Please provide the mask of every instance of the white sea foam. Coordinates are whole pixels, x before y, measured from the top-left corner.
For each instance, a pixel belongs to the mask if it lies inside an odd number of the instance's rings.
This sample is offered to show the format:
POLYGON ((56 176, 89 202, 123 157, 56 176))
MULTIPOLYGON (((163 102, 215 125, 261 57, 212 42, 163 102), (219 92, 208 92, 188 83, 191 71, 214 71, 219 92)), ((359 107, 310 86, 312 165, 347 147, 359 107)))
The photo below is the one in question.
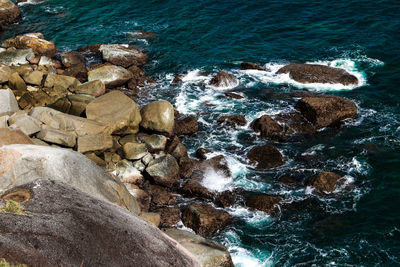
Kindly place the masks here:
POLYGON ((31 5, 37 5, 42 3, 45 1, 39 1, 29 0, 25 2, 22 2, 18 3, 18 6, 31 5))
POLYGON ((216 171, 212 168, 209 168, 205 170, 205 172, 204 177, 201 183, 204 186, 213 191, 221 192, 225 190, 226 189, 228 184, 232 181, 232 177, 227 177, 224 173, 220 171, 216 171))

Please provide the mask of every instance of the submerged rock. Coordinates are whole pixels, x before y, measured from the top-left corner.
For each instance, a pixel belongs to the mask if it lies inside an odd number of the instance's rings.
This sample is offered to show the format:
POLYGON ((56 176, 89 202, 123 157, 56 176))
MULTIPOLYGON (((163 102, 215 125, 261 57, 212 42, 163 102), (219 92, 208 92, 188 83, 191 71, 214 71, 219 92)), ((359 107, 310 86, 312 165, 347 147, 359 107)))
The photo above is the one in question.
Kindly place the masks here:
POLYGON ((163 133, 172 134, 174 126, 174 109, 172 105, 168 101, 162 100, 154 101, 148 104, 142 108, 141 112, 142 120, 140 124, 144 129, 163 133))
POLYGON ((191 135, 195 133, 199 130, 199 127, 197 119, 195 116, 188 116, 184 118, 179 118, 175 120, 174 130, 174 134, 178 135, 191 135))
POLYGON ((247 120, 246 120, 244 115, 231 115, 227 116, 223 116, 217 119, 217 122, 221 124, 221 123, 225 123, 228 125, 234 126, 236 125, 240 126, 244 126, 247 124, 247 120))
POLYGON ((157 37, 157 35, 155 33, 143 31, 144 30, 138 30, 128 35, 128 37, 134 38, 137 39, 156 39, 157 37))
POLYGON ((342 183, 344 182, 344 180, 341 176, 331 172, 322 171, 317 174, 313 176, 307 181, 307 185, 315 188, 317 192, 322 193, 333 193, 337 187, 338 186, 342 183))
POLYGON ((269 116, 268 115, 264 115, 259 118, 253 121, 250 126, 255 132, 259 132, 261 137, 264 138, 269 138, 275 140, 283 140, 284 138, 284 132, 282 127, 274 120, 269 116))
POLYGON ((12 1, 8 0, 0 0, 0 28, 4 25, 12 23, 16 21, 21 17, 21 13, 18 8, 12 1))
POLYGON ((285 66, 277 71, 277 74, 289 73, 290 77, 296 81, 302 83, 339 83, 345 85, 358 85, 358 80, 355 76, 350 74, 343 69, 326 66, 322 65, 312 64, 292 64, 285 66))
POLYGON ((104 60, 118 66, 121 66, 126 68, 133 65, 138 66, 142 66, 148 62, 148 56, 142 52, 136 49, 130 48, 120 45, 101 45, 99 49, 102 53, 104 60))
POLYGON ((106 88, 112 88, 124 85, 128 81, 133 78, 133 73, 129 71, 124 68, 119 66, 109 65, 105 65, 103 66, 95 69, 88 72, 88 81, 100 80, 101 81, 105 84, 106 88))
POLYGON ((219 71, 216 76, 212 78, 212 79, 209 84, 213 86, 220 87, 233 87, 238 85, 238 80, 231 74, 227 73, 223 71, 219 71))
POLYGON ((264 71, 266 70, 262 67, 254 63, 246 62, 242 62, 241 65, 241 69, 244 70, 251 70, 249 69, 264 71))
POLYGON ((278 149, 271 145, 267 145, 265 146, 257 146, 250 150, 248 154, 248 158, 250 159, 251 163, 256 164, 256 169, 268 169, 278 167, 284 164, 284 160, 282 154, 280 153, 278 149))

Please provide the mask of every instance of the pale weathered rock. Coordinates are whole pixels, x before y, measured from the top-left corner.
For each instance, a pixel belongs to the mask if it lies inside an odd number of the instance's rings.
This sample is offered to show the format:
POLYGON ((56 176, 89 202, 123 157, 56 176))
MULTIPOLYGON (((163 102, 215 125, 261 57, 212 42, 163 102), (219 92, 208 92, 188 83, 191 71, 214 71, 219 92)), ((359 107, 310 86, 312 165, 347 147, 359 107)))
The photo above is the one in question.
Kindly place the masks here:
POLYGON ((42 84, 44 73, 40 71, 35 71, 29 72, 24 75, 23 78, 27 84, 35 85, 39 86, 43 85, 42 84))
POLYGON ((15 38, 9 39, 3 42, 2 46, 7 48, 14 47, 18 49, 22 49, 31 48, 36 55, 42 55, 50 57, 55 57, 58 50, 54 43, 50 41, 45 40, 43 34, 39 33, 30 33, 20 36, 16 36, 15 38))
POLYGON ((76 78, 68 76, 62 75, 53 74, 49 74, 46 79, 44 86, 49 88, 58 86, 59 87, 66 89, 73 88, 78 86, 82 84, 76 79, 76 78))
POLYGON ((0 128, 7 128, 8 126, 8 120, 9 116, 7 115, 3 115, 5 116, 0 116, 0 128))
POLYGON ((26 114, 22 114, 22 115, 15 116, 11 116, 9 120, 8 119, 9 123, 11 129, 20 130, 25 134, 29 136, 30 136, 40 131, 42 123, 38 120, 26 114))
POLYGON ((115 170, 114 171, 115 175, 124 183, 137 184, 141 185, 144 181, 144 180, 143 176, 140 171, 135 168, 130 161, 126 160, 121 160, 118 165, 114 167, 108 166, 115 170))
POLYGON ((144 142, 147 146, 150 152, 162 151, 165 150, 167 140, 166 136, 153 134, 154 135, 147 136, 144 138, 143 139, 144 142))
POLYGON ((18 92, 17 95, 22 95, 25 90, 26 92, 27 87, 24 81, 17 72, 14 72, 9 78, 8 84, 10 88, 10 89, 14 90, 18 92))
POLYGON ((141 112, 142 118, 142 122, 139 124, 145 129, 154 131, 164 133, 172 134, 174 126, 174 109, 172 105, 168 101, 162 100, 154 101, 142 108, 141 112))
POLYGON ((113 140, 111 135, 98 134, 96 135, 89 135, 78 137, 78 147, 77 151, 81 153, 86 153, 84 152, 103 150, 109 149, 113 147, 113 140))
POLYGON ((131 99, 121 92, 119 91, 113 91, 97 98, 86 106, 86 114, 87 118, 107 125, 113 132, 119 130, 126 128, 137 129, 141 120, 141 116, 138 105, 131 99))
POLYGON ((137 143, 126 143, 123 147, 124 154, 126 158, 132 160, 136 160, 140 159, 145 156, 148 152, 146 145, 147 144, 137 143))
POLYGON ((19 111, 19 107, 16 99, 13 93, 10 89, 0 89, 0 116, 9 115, 11 115, 16 112, 19 111))
POLYGON ((204 238, 200 236, 187 231, 173 228, 163 229, 166 234, 175 240, 181 245, 194 255, 201 263, 203 267, 210 266, 215 266, 232 267, 234 266, 229 252, 228 252, 227 248, 210 240, 204 238))
POLYGON ((21 15, 21 13, 18 8, 12 1, 8 0, 0 0, 0 27, 1 29, 2 25, 13 23, 19 19, 21 15))
POLYGON ((15 70, 14 70, 8 66, 1 64, 0 65, 0 84, 7 83, 9 80, 12 74, 15 73, 15 70))
MULTIPOLYGON (((101 81, 105 84, 106 88, 112 88, 116 87, 121 86, 133 78, 133 74, 129 71, 124 68, 119 66, 109 65, 105 65, 105 66, 98 68, 95 69, 88 72, 88 81, 100 80, 101 81)), ((1 57, 0 60, 1 62, 1 57)))
POLYGON ((105 85, 102 81, 98 80, 94 80, 77 86, 76 88, 72 88, 71 91, 77 94, 87 94, 96 97, 100 96, 104 94, 106 90, 105 85))
POLYGON ((126 208, 137 215, 140 211, 138 203, 129 193, 124 185, 114 180, 112 176, 99 167, 84 155, 67 149, 30 145, 9 145, 0 148, 0 154, 3 160, 0 165, 0 193, 13 187, 17 186, 40 179, 49 179, 62 181, 102 200, 109 201, 126 208))
POLYGON ((155 183, 169 187, 171 187, 179 178, 179 166, 175 158, 171 154, 152 160, 146 169, 146 172, 152 177, 155 183))
POLYGON ((156 227, 158 227, 160 225, 161 217, 160 219, 160 214, 152 212, 147 212, 149 213, 142 213, 141 212, 140 217, 146 221, 151 223, 152 224, 156 227))
MULTIPOLYGON (((0 147, 5 145, 20 144, 33 144, 33 141, 26 135, 21 131, 19 130, 14 130, 6 128, 0 128, 0 147)), ((0 174, 1 172, 1 166, 0 168, 0 174)), ((1 159, 0 161, 0 166, 1 164, 1 159)))
POLYGON ((48 142, 65 146, 70 147, 74 147, 76 143, 76 137, 75 135, 71 133, 58 130, 49 126, 43 125, 41 131, 37 134, 37 138, 48 142))
POLYGON ((6 65, 12 66, 12 65, 16 66, 18 65, 29 64, 29 63, 28 59, 32 58, 35 56, 32 50, 33 49, 8 49, 8 50, 1 52, 0 53, 0 62, 6 65))
POLYGON ((113 64, 127 68, 133 65, 140 66, 145 64, 149 61, 147 55, 136 49, 130 48, 125 47, 120 45, 101 45, 99 50, 102 52, 103 58, 104 60, 113 64))

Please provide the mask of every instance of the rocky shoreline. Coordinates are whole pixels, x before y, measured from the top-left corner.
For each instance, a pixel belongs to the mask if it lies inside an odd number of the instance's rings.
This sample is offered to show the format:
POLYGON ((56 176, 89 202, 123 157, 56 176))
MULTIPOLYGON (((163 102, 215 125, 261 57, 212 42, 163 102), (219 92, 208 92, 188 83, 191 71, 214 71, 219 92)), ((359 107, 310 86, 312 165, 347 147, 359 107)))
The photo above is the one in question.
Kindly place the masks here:
MULTIPOLYGON (((199 130, 198 117, 180 115, 171 103, 162 99, 139 106, 136 102, 146 85, 156 82, 141 69, 150 60, 140 47, 117 44, 95 44, 72 51, 60 53, 56 45, 39 33, 29 33, 3 41, 0 50, 0 190, 1 223, 6 233, 0 233, 0 257, 11 263, 39 266, 93 266, 129 266, 131 262, 161 266, 234 266, 231 257, 225 247, 208 239, 236 221, 225 209, 234 205, 240 205, 275 216, 291 206, 281 196, 257 195, 239 190, 219 192, 210 191, 201 183, 208 172, 222 173, 226 177, 233 176, 223 155, 216 155, 206 148, 199 147, 194 158, 190 157, 180 137, 196 138, 194 134, 199 130), (176 228, 180 222, 195 233, 176 228), (90 65, 88 58, 96 58, 100 62, 90 65), (13 204, 15 209, 6 209, 13 204)), ((327 127, 339 127, 344 121, 357 117, 356 103, 342 97, 299 91, 295 112, 272 116, 264 115, 249 124, 267 144, 251 148, 246 160, 257 169, 272 169, 283 165, 287 160, 275 146, 274 142, 291 142, 300 136, 317 134, 320 129, 327 127)), ((357 84, 357 78, 341 69, 309 64, 290 64, 278 70, 277 74, 286 74, 296 81, 304 83, 324 83, 357 84)), ((281 183, 291 186, 310 186, 321 196, 331 195, 344 186, 344 178, 337 174, 322 171, 309 178, 305 184, 298 184, 294 177, 282 177, 281 183)), ((20 15, 9 0, 0 0, 0 26, 14 22, 20 15)), ((210 81, 210 87, 234 88, 239 83, 233 74, 221 70, 210 81)), ((228 127, 244 126, 248 123, 242 114, 219 117, 215 123, 228 127)), ((240 69, 264 71, 262 66, 244 61, 240 69)), ((156 39, 155 34, 140 31, 136 34, 142 38, 156 39)), ((226 97, 238 98, 243 97, 233 92, 227 92, 226 97)), ((178 86, 183 75, 177 75, 172 83, 178 86)))

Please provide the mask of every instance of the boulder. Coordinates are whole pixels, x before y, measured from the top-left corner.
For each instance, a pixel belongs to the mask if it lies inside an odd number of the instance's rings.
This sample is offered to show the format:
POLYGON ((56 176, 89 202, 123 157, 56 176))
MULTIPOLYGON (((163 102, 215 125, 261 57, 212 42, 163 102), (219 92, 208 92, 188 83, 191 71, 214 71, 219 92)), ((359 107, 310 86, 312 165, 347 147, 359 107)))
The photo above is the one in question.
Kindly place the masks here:
POLYGON ((202 160, 206 160, 207 158, 207 154, 211 154, 212 152, 211 150, 204 148, 199 148, 197 149, 195 154, 198 159, 202 160))
POLYGON ((183 158, 187 158, 188 156, 187 150, 185 146, 181 143, 180 139, 176 136, 174 136, 168 143, 167 145, 166 152, 170 154, 174 157, 179 161, 183 158))
POLYGON ((106 65, 95 69, 88 72, 88 81, 100 80, 101 81, 105 84, 106 88, 112 88, 124 85, 128 81, 133 78, 133 74, 129 71, 124 68, 119 66, 110 65, 106 65))
POLYGON ((8 120, 9 116, 7 115, 3 116, 0 116, 0 128, 8 128, 8 120))
POLYGON ((152 224, 156 227, 158 227, 160 225, 161 219, 160 214, 151 212, 144 212, 146 213, 141 213, 140 216, 142 219, 152 224))
POLYGON ((76 87, 71 89, 71 91, 77 94, 85 94, 90 95, 96 97, 98 97, 102 95, 106 92, 106 88, 104 83, 102 81, 98 80, 94 80, 94 81, 87 82, 76 87))
POLYGON ((337 125, 346 119, 354 119, 357 115, 357 107, 355 103, 348 99, 336 96, 326 95, 319 95, 317 96, 305 97, 298 101, 295 108, 300 111, 303 116, 308 120, 317 128, 322 128, 337 125))
POLYGON ((258 210, 270 214, 274 214, 278 209, 278 204, 282 201, 281 197, 277 196, 265 195, 256 195, 249 197, 246 202, 246 206, 252 209, 258 210))
POLYGON ((127 69, 133 74, 133 78, 127 83, 128 88, 137 91, 138 89, 138 87, 143 87, 148 83, 153 83, 155 82, 138 67, 136 66, 132 66, 127 69))
POLYGON ((141 116, 138 105, 132 100, 120 91, 113 91, 97 98, 86 106, 86 114, 87 118, 108 125, 108 126, 112 132, 123 129, 128 127, 132 129, 138 130, 139 123, 141 122, 141 116))
POLYGON ((62 75, 53 74, 49 74, 46 79, 44 86, 48 88, 56 87, 60 87, 66 89, 74 88, 82 84, 76 79, 76 78, 68 76, 62 75))
POLYGON ((284 164, 284 160, 282 155, 274 146, 270 145, 265 145, 267 146, 257 146, 250 150, 248 154, 248 158, 249 158, 251 163, 255 165, 256 169, 269 169, 274 168, 280 166, 284 164))
POLYGON ((179 178, 179 166, 175 158, 170 155, 166 155, 153 160, 149 164, 146 169, 146 173, 153 179, 155 183, 163 186, 170 187, 174 185, 179 178))
POLYGON ((344 181, 344 180, 341 176, 331 172, 322 171, 317 174, 311 177, 310 178, 307 182, 307 186, 311 186, 315 188, 317 192, 322 194, 327 193, 333 193, 337 187, 341 185, 344 181))
POLYGON ((17 91, 17 95, 22 95, 27 88, 27 86, 24 81, 17 72, 14 72, 9 78, 8 84, 11 90, 17 91))
POLYGON ((0 62, 6 65, 11 66, 16 66, 30 63, 27 61, 35 56, 32 49, 30 48, 28 49, 7 49, 6 51, 0 52, 0 62))
POLYGON ((125 158, 132 160, 137 160, 143 158, 148 152, 146 144, 130 142, 123 145, 123 150, 125 158))
POLYGON ((130 266, 134 265, 141 266, 200 266, 195 257, 177 243, 151 224, 115 205, 92 196, 60 181, 39 180, 13 188, 2 195, 2 205, 12 203, 23 211, 19 213, 4 212, 0 221, 0 227, 5 231, 0 234, 1 254, 7 261, 28 264, 32 266, 130 266))
POLYGON ((38 120, 26 114, 23 114, 15 116, 14 115, 10 117, 8 121, 10 126, 9 128, 11 129, 20 130, 25 134, 29 136, 30 136, 40 131, 42 123, 38 120))
POLYGON ((185 181, 182 185, 182 189, 181 190, 183 194, 189 197, 197 197, 207 199, 214 199, 215 195, 214 193, 210 192, 207 188, 200 184, 200 182, 195 180, 187 180, 189 181, 185 181))
POLYGON ((8 0, 0 0, 0 28, 4 25, 12 23, 16 21, 21 17, 21 13, 18 8, 12 1, 8 0))
POLYGON ((230 115, 228 116, 223 116, 219 118, 218 118, 217 122, 221 124, 222 123, 226 123, 227 125, 236 126, 234 125, 240 126, 244 126, 247 124, 247 120, 246 120, 244 115, 230 115))
POLYGON ((58 50, 54 43, 50 41, 45 40, 43 34, 39 33, 31 33, 20 36, 16 36, 15 38, 9 39, 3 42, 2 46, 7 48, 12 47, 19 49, 24 49, 31 48, 36 55, 40 55, 47 56, 51 58, 56 56, 58 50))
POLYGON ((32 145, 9 145, 0 147, 0 153, 2 160, 0 166, 0 193, 13 187, 41 179, 48 179, 62 181, 83 191, 97 198, 114 203, 123 207, 136 214, 141 211, 137 202, 122 183, 118 182, 111 176, 85 156, 72 150, 42 146, 32 145))
POLYGON ((297 133, 304 134, 315 134, 316 132, 316 127, 312 124, 306 119, 298 112, 289 112, 291 113, 286 113, 278 114, 275 116, 275 120, 279 122, 280 124, 284 126, 286 135, 287 134, 293 134, 297 133))
POLYGON ((191 135, 195 133, 199 130, 199 127, 197 119, 195 116, 186 116, 188 117, 175 119, 174 132, 175 135, 191 135))
POLYGON ((99 48, 100 50, 101 45, 104 45, 102 44, 92 44, 94 45, 90 45, 79 48, 77 51, 83 53, 100 53, 99 48))
POLYGON ((223 245, 219 244, 187 231, 173 228, 163 229, 166 234, 176 241, 194 255, 200 262, 204 266, 211 266, 232 267, 234 266, 229 252, 223 245))
POLYGON ((133 185, 132 184, 130 189, 129 187, 129 192, 133 195, 138 202, 140 206, 142 212, 146 212, 149 210, 150 204, 150 195, 143 190, 136 187, 138 186, 133 185))
POLYGON ((61 61, 63 65, 67 68, 68 68, 75 65, 85 65, 86 63, 85 59, 82 54, 79 53, 74 51, 69 51, 71 52, 68 52, 61 54, 61 61))
POLYGON ((71 106, 68 112, 67 113, 77 116, 81 116, 86 109, 88 104, 95 100, 95 97, 88 95, 69 95, 66 97, 71 104, 71 106))
POLYGON ((36 70, 37 71, 33 71, 27 72, 23 75, 23 78, 27 84, 33 85, 40 86, 42 85, 43 77, 44 77, 44 73, 36 70))
POLYGON ((0 63, 0 84, 7 83, 10 79, 10 78, 16 71, 11 68, 8 66, 4 65, 0 63))
POLYGON ((215 199, 215 203, 220 207, 226 208, 231 206, 234 205, 238 198, 236 193, 228 190, 225 190, 217 195, 215 199))
POLYGON ((91 151, 99 151, 109 149, 113 147, 113 140, 111 135, 98 134, 96 135, 87 135, 79 137, 78 138, 77 147, 77 151, 81 153, 83 153, 91 151))
POLYGON ((322 65, 312 64, 290 64, 283 67, 277 71, 277 74, 289 73, 289 76, 294 80, 301 83, 328 83, 333 84, 337 83, 345 85, 358 85, 358 79, 354 76, 342 69, 322 65))
POLYGON ((32 140, 20 130, 14 130, 6 128, 0 128, 0 147, 7 145, 18 144, 34 144, 32 140))
POLYGON ((74 147, 76 144, 76 136, 72 133, 59 130, 56 129, 49 126, 44 125, 43 127, 42 125, 41 131, 35 136, 40 139, 44 141, 68 147, 74 147))
POLYGON ((9 115, 11 115, 16 112, 19 111, 19 107, 16 99, 13 93, 10 89, 0 89, 0 116, 9 115))
POLYGON ((147 145, 148 150, 152 153, 158 152, 160 151, 164 151, 167 143, 167 139, 165 136, 161 135, 154 134, 152 135, 143 137, 142 139, 145 144, 147 145))
POLYGON ((142 120, 140 124, 143 128, 147 130, 154 131, 162 133, 172 134, 174 126, 174 109, 172 105, 168 101, 162 100, 154 101, 148 104, 142 108, 141 112, 142 120))
POLYGON ((63 69, 61 74, 68 76, 74 77, 81 82, 86 82, 88 79, 88 71, 85 65, 86 64, 76 64, 78 65, 73 65, 70 67, 64 70, 63 69))
POLYGON ((227 212, 223 210, 213 208, 211 205, 205 204, 191 204, 185 208, 184 213, 183 211, 182 221, 185 226, 190 228, 194 230, 198 234, 204 237, 212 236, 214 234, 218 231, 223 229, 227 226, 233 222, 233 217, 227 212))
POLYGON ((156 39, 157 37, 157 35, 155 33, 143 31, 144 30, 139 30, 129 34, 128 38, 129 37, 131 37, 137 39, 156 39))
POLYGON ((153 212, 160 214, 161 221, 160 223, 160 227, 168 228, 172 227, 176 227, 179 222, 180 222, 181 218, 181 213, 179 207, 175 206, 171 206, 173 207, 164 207, 153 210, 153 212))
POLYGON ((148 61, 148 56, 144 53, 138 50, 133 48, 129 48, 121 45, 101 45, 99 49, 102 52, 103 60, 109 62, 114 65, 121 66, 126 68, 132 66, 132 65, 139 66, 145 65, 148 61))
POLYGON ((120 158, 118 154, 108 153, 104 153, 104 157, 108 167, 114 170, 114 172, 121 181, 121 182, 126 183, 137 185, 141 185, 145 182, 143 176, 139 170, 133 166, 131 162, 125 159, 124 160, 120 160, 120 158))
POLYGON ((284 138, 284 131, 282 127, 273 119, 269 116, 268 115, 264 115, 259 118, 253 121, 250 126, 255 132, 259 132, 261 137, 264 138, 268 138, 274 140, 283 140, 284 138))
POLYGON ((223 71, 219 71, 216 76, 212 78, 209 84, 216 87, 233 87, 237 86, 239 82, 238 81, 232 74, 227 73, 223 71))
POLYGON ((176 202, 176 197, 173 195, 163 187, 158 185, 154 185, 150 184, 148 190, 149 193, 151 197, 151 202, 157 206, 163 206, 170 205, 176 202))
POLYGON ((241 70, 257 70, 264 71, 266 70, 262 67, 254 63, 246 62, 242 62, 241 65, 241 70))

